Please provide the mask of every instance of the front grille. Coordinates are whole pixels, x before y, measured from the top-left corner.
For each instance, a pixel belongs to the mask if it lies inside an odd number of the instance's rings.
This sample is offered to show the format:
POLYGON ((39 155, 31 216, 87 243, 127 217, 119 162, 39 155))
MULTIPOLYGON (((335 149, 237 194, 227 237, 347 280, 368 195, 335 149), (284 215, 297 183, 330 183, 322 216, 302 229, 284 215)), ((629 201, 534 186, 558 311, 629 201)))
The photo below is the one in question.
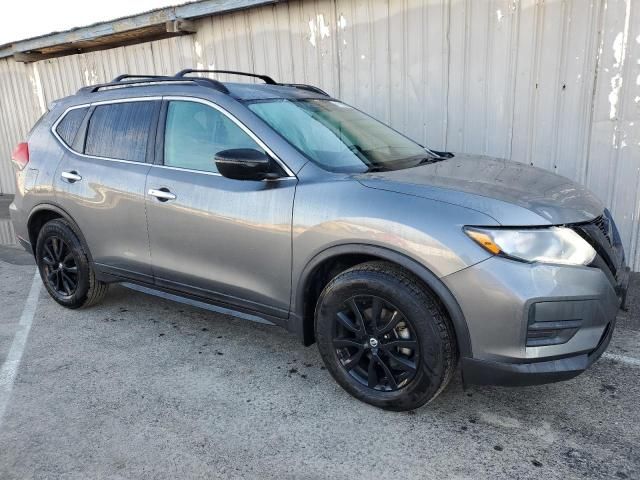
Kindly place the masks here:
POLYGON ((602 232, 605 237, 609 242, 610 245, 611 243, 610 224, 610 220, 603 215, 600 216, 593 220, 591 223, 597 227, 602 232))
POLYGON ((624 261, 624 254, 621 243, 614 224, 608 211, 605 210, 604 214, 599 216, 590 222, 578 224, 572 226, 573 230, 582 236, 585 240, 591 244, 598 254, 591 266, 599 268, 610 274, 614 283, 617 274, 618 268, 624 261))

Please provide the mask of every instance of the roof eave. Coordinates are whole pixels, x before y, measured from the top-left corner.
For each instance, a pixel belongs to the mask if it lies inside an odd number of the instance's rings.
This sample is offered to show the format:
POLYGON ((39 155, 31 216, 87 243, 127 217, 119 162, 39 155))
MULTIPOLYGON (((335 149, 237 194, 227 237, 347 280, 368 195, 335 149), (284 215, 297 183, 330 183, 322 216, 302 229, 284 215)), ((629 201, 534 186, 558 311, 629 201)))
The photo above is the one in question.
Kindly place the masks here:
POLYGON ((14 56, 17 61, 30 62, 48 58, 104 49, 191 33, 195 33, 195 25, 189 20, 267 4, 277 3, 283 0, 205 0, 176 6, 168 7, 91 25, 23 40, 0 46, 0 58, 14 56))

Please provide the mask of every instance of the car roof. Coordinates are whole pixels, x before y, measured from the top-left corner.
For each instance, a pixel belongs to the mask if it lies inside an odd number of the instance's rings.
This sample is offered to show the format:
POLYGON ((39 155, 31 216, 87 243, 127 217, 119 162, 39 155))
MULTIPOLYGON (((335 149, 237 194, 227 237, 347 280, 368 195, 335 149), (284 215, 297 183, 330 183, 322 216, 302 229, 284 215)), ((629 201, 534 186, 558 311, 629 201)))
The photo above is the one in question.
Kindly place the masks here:
POLYGON ((285 85, 256 84, 250 83, 230 83, 224 82, 223 85, 229 90, 229 94, 237 100, 245 101, 275 99, 286 99, 295 100, 312 98, 327 99, 328 96, 309 89, 285 85))

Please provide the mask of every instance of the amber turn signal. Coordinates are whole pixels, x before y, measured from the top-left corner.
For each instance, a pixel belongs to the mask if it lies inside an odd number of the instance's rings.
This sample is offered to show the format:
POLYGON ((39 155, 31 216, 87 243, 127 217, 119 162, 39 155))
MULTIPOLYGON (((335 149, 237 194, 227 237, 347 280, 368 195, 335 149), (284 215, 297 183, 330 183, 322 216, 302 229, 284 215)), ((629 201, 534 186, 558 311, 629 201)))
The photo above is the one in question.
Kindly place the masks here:
POLYGON ((475 241, 481 246, 491 253, 496 255, 500 253, 501 249, 492 239, 487 233, 482 232, 475 230, 469 229, 465 229, 465 233, 471 238, 475 241))

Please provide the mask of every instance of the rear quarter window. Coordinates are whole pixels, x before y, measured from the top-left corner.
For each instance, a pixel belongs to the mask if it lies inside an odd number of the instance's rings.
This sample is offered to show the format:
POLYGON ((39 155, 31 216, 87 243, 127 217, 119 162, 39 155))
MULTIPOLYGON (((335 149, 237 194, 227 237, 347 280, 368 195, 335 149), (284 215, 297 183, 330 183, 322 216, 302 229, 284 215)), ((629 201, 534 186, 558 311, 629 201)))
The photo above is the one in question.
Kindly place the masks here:
POLYGON ((80 108, 69 110, 56 127, 56 132, 65 144, 70 147, 72 146, 80 126, 88 110, 88 106, 80 108))
POLYGON ((136 101, 101 105, 97 106, 92 114, 88 125, 84 153, 94 156, 140 162, 145 162, 148 142, 153 129, 155 133, 154 121, 158 102, 150 101, 136 101))

